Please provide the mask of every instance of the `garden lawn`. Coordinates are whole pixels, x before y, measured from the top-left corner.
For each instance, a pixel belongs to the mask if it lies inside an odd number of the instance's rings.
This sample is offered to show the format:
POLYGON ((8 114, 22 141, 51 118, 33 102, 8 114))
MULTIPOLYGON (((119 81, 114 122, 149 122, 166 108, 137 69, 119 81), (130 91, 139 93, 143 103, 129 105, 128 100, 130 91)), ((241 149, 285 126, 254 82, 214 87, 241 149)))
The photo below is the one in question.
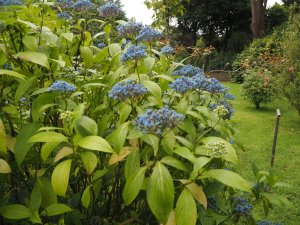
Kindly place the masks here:
POLYGON ((268 104, 263 104, 259 110, 254 108, 256 107, 240 96, 240 84, 226 83, 224 84, 230 88, 230 93, 236 97, 232 103, 236 111, 232 119, 232 121, 239 131, 238 135, 245 147, 245 152, 239 151, 240 166, 239 166, 241 175, 250 180, 254 179, 251 163, 255 163, 260 169, 268 170, 270 163, 271 153, 276 117, 276 109, 279 108, 282 115, 280 121, 278 137, 274 167, 276 174, 280 176, 282 181, 291 184, 292 188, 277 190, 290 200, 293 204, 293 208, 281 208, 277 207, 270 213, 269 220, 273 221, 277 221, 285 225, 300 225, 300 178, 299 174, 300 170, 300 117, 296 111, 288 105, 289 104, 278 99, 268 104))

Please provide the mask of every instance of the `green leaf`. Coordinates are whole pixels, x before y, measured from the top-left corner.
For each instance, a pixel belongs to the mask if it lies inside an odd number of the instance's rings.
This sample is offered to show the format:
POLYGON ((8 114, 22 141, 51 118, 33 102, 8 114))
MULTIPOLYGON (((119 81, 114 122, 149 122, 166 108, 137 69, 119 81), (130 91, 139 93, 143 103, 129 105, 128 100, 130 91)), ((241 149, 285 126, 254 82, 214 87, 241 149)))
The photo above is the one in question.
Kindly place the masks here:
POLYGON ((185 147, 179 147, 175 149, 174 152, 175 153, 180 156, 188 160, 193 163, 194 163, 196 159, 192 152, 187 148, 185 147))
POLYGON ((163 223, 166 223, 168 219, 168 215, 169 215, 173 208, 174 200, 174 186, 172 178, 168 170, 162 163, 158 162, 153 169, 153 171, 150 177, 149 183, 147 189, 147 200, 150 208, 152 212, 159 221, 163 223))
POLYGON ((0 117, 0 153, 2 153, 6 154, 7 151, 6 146, 6 133, 4 125, 0 117))
POLYGON ((194 149, 195 148, 193 143, 184 138, 180 136, 176 136, 176 139, 180 142, 185 146, 191 150, 193 151, 194 149))
POLYGON ((147 89, 155 98, 160 99, 161 99, 162 93, 161 89, 159 85, 152 81, 146 80, 147 81, 143 81, 143 84, 147 89))
POLYGON ((121 48, 119 44, 115 43, 113 44, 111 44, 107 47, 109 47, 109 52, 112 58, 113 57, 114 57, 120 53, 122 49, 121 48))
POLYGON ((156 156, 159 148, 159 139, 156 135, 150 134, 146 134, 141 137, 143 141, 144 141, 148 144, 153 147, 154 152, 154 156, 156 156))
POLYGON ((63 159, 63 158, 73 154, 74 152, 72 148, 68 147, 64 147, 60 149, 55 156, 54 161, 54 163, 58 162, 59 160, 63 159))
POLYGON ((29 139, 28 142, 60 142, 68 142, 68 138, 63 135, 63 134, 51 131, 47 131, 49 132, 41 132, 36 134, 29 139))
POLYGON ((125 122, 130 114, 132 110, 131 106, 127 104, 124 104, 121 109, 120 113, 120 117, 117 125, 119 126, 125 122))
POLYGON ((30 216, 29 221, 33 223, 34 224, 42 224, 42 221, 39 215, 39 213, 36 209, 36 211, 33 211, 33 213, 31 217, 30 216))
POLYGON ((124 200, 127 205, 129 205, 137 196, 143 184, 145 174, 147 167, 142 167, 138 169, 137 172, 132 174, 126 182, 125 187, 123 193, 124 200))
POLYGON ((107 139, 111 144, 114 148, 114 151, 117 153, 121 152, 120 151, 123 147, 125 143, 128 132, 128 130, 129 122, 126 122, 112 132, 107 138, 107 139))
POLYGON ((201 170, 205 165, 211 161, 211 158, 204 157, 201 157, 197 158, 194 162, 194 168, 191 174, 190 175, 190 179, 193 180, 197 178, 199 174, 199 170, 201 170))
POLYGON ((86 136, 97 135, 98 133, 98 126, 96 122, 92 119, 88 117, 84 116, 81 116, 79 120, 76 123, 75 129, 76 129, 79 134, 83 137, 86 136))
POLYGON ((110 24, 106 24, 103 29, 105 33, 106 38, 109 38, 111 30, 112 25, 110 24))
POLYGON ((53 188, 49 179, 50 178, 44 177, 39 177, 37 180, 39 184, 40 188, 41 196, 41 206, 44 208, 50 205, 58 203, 57 202, 57 197, 55 193, 54 192, 53 188))
POLYGON ((184 189, 180 195, 177 202, 175 211, 176 225, 196 225, 197 219, 197 211, 196 204, 193 197, 190 192, 186 189, 184 189))
POLYGON ((242 191, 251 192, 251 190, 249 186, 245 180, 242 177, 235 173, 234 172, 222 169, 213 169, 215 170, 210 170, 204 173, 202 177, 200 178, 213 178, 224 184, 228 186, 242 190, 242 191))
POLYGON ((23 205, 17 204, 13 204, 11 205, 7 205, 1 208, 0 211, 0 215, 4 217, 4 218, 11 219, 23 219, 28 218, 32 216, 32 212, 30 209, 23 205))
POLYGON ((161 162, 164 164, 171 166, 180 170, 186 171, 187 173, 188 169, 187 167, 186 167, 184 163, 177 159, 171 156, 167 156, 163 158, 162 157, 161 162))
POLYGON ((26 92, 36 80, 36 77, 31 77, 24 82, 20 84, 15 94, 15 103, 17 103, 20 99, 26 92))
POLYGON ((155 64, 155 58, 151 57, 148 57, 144 59, 144 64, 148 71, 149 72, 150 72, 155 64))
POLYGON ((81 46, 80 49, 80 53, 83 59, 83 61, 85 65, 86 68, 91 68, 93 66, 94 60, 93 53, 91 49, 90 48, 90 47, 81 46))
POLYGON ((17 164, 20 166, 24 159, 27 154, 34 144, 35 143, 28 143, 29 138, 34 134, 35 134, 40 127, 40 125, 38 124, 33 123, 31 124, 30 124, 23 126, 19 133, 18 137, 17 135, 16 143, 14 146, 14 153, 16 160, 17 164))
MULTIPOLYGON (((32 117, 34 122, 38 122, 40 117, 41 117, 44 110, 55 105, 54 102, 55 97, 59 94, 58 93, 43 93, 45 91, 46 92, 48 92, 48 88, 47 88, 44 90, 41 89, 37 91, 43 91, 41 92, 44 94, 39 95, 36 99, 35 98, 32 104, 32 117)), ((33 95, 35 94, 39 94, 40 93, 35 92, 31 94, 33 95)))
POLYGON ((49 64, 47 55, 43 54, 45 53, 36 52, 32 52, 28 51, 29 52, 20 52, 14 55, 13 56, 21 59, 25 61, 31 62, 42 66, 48 69, 50 69, 50 65, 49 64))
POLYGON ((23 43, 27 49, 27 50, 35 52, 38 51, 38 42, 37 38, 36 38, 33 36, 25 36, 22 40, 23 43))
POLYGON ((73 33, 63 33, 60 35, 70 42, 72 42, 74 36, 73 33))
POLYGON ((101 152, 114 153, 113 149, 112 148, 108 142, 104 139, 98 136, 88 136, 81 139, 77 142, 77 145, 83 148, 91 150, 99 151, 101 152))
POLYGON ((53 189, 56 194, 60 196, 65 196, 69 180, 70 168, 71 168, 72 160, 70 159, 62 162, 56 166, 52 174, 51 181, 53 189))
POLYGON ((131 175, 136 173, 140 167, 140 154, 139 150, 134 150, 127 158, 125 165, 125 172, 124 170, 126 180, 128 180, 131 175))
POLYGON ((48 216, 54 216, 62 214, 73 211, 70 207, 64 204, 53 204, 45 208, 46 214, 48 216))
POLYGON ((8 163, 3 159, 0 158, 0 174, 5 174, 10 173, 12 172, 10 167, 8 163))
POLYGON ((43 161, 46 161, 51 152, 62 142, 48 142, 44 144, 41 149, 41 157, 43 161))
POLYGON ((185 185, 185 186, 189 191, 195 199, 197 201, 201 204, 202 204, 205 209, 207 209, 207 199, 205 194, 200 186, 199 186, 195 183, 189 180, 180 180, 181 183, 185 185))
POLYGON ((24 80, 26 79, 26 76, 17 72, 9 70, 0 69, 0 75, 6 75, 11 76, 24 80))
POLYGON ((91 200, 91 186, 88 186, 84 191, 81 198, 81 202, 84 207, 87 208, 89 207, 91 200))
POLYGON ((174 147, 175 147, 176 142, 176 138, 173 130, 169 130, 166 135, 164 135, 161 141, 161 144, 164 150, 170 155, 172 155, 174 147))
POLYGON ((90 152, 84 152, 80 153, 80 154, 83 164, 84 168, 85 168, 88 175, 92 174, 92 173, 96 167, 98 163, 98 159, 96 155, 94 153, 90 152))
POLYGON ((271 204, 276 205, 282 207, 292 207, 292 203, 286 198, 282 196, 277 195, 268 193, 263 193, 263 196, 267 198, 270 202, 271 204))
POLYGON ((31 193, 30 200, 31 209, 34 211, 38 211, 40 207, 42 198, 41 193, 40 186, 38 181, 36 181, 31 193))

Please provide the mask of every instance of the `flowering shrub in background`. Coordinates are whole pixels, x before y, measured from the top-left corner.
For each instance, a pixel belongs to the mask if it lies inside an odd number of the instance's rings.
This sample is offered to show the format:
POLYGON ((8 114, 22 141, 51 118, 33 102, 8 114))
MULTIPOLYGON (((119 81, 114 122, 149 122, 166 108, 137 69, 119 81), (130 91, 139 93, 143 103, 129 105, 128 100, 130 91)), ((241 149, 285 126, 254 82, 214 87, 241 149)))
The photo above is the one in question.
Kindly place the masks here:
MULTIPOLYGON (((258 173, 255 185, 245 181, 236 171, 238 161, 236 151, 240 145, 229 119, 233 112, 230 102, 232 97, 224 86, 216 80, 207 78, 201 69, 173 61, 172 47, 159 48, 157 42, 162 37, 160 32, 131 21, 115 21, 118 10, 112 2, 98 8, 101 17, 109 17, 104 21, 97 19, 87 20, 93 4, 87 0, 81 0, 74 3, 73 19, 77 10, 83 19, 70 22, 68 15, 58 20, 56 7, 50 7, 48 3, 36 3, 27 7, 11 6, 1 13, 0 60, 0 92, 0 220, 1 224, 137 224, 171 224, 184 225, 207 224, 255 224, 255 220, 261 221, 265 216, 254 217, 251 210, 255 206, 263 206, 266 212, 276 203, 289 203, 284 198, 276 195, 271 189, 277 184, 267 172, 258 173), (92 34, 89 24, 93 22, 99 23, 97 34, 92 34), (32 18, 26 18, 29 12, 32 18), (235 196, 244 196, 242 200, 235 196)), ((59 1, 56 5, 67 8, 68 1, 59 1)))

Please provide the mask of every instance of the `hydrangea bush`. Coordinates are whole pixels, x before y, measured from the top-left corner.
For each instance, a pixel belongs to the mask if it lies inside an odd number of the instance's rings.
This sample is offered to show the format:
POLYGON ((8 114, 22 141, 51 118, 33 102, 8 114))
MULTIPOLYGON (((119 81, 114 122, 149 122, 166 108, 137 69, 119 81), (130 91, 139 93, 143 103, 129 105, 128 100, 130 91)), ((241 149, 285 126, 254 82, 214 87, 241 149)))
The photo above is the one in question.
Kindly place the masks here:
MULTIPOLYGON (((236 150, 241 146, 229 119, 234 114, 230 102, 233 98, 225 87, 215 79, 207 78, 201 69, 172 61, 172 47, 159 48, 157 42, 162 37, 160 32, 131 21, 115 21, 114 15, 118 11, 112 2, 98 9, 102 17, 108 16, 108 22, 95 19, 100 25, 98 34, 92 35, 88 28, 89 21, 82 19, 74 23, 59 18, 59 11, 53 10, 70 3, 66 1, 58 1, 55 8, 46 3, 38 3, 27 6, 10 6, 1 14, 0 59, 0 107, 0 224, 7 224, 167 224, 171 225, 218 224, 255 224, 256 219, 260 221, 267 215, 253 217, 252 207, 264 206, 266 212, 276 203, 282 204, 288 201, 272 192, 277 182, 270 173, 256 171, 256 182, 252 184, 236 173, 238 162, 236 150), (105 43, 100 45, 104 35, 105 43)), ((87 0, 75 2, 73 13, 88 13, 92 3, 87 0)))

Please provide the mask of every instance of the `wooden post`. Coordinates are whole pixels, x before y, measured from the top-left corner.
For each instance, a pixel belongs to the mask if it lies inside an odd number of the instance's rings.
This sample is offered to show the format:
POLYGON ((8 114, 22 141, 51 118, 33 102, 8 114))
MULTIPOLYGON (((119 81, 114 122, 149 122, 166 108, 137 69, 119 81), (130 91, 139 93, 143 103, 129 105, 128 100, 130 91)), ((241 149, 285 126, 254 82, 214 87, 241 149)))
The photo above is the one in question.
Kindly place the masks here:
POLYGON ((274 132, 274 137, 273 144, 272 153, 271 162, 271 166, 272 168, 274 164, 275 154, 276 147, 277 141, 277 137, 278 133, 279 123, 281 115, 279 108, 278 110, 277 108, 276 124, 274 132))

